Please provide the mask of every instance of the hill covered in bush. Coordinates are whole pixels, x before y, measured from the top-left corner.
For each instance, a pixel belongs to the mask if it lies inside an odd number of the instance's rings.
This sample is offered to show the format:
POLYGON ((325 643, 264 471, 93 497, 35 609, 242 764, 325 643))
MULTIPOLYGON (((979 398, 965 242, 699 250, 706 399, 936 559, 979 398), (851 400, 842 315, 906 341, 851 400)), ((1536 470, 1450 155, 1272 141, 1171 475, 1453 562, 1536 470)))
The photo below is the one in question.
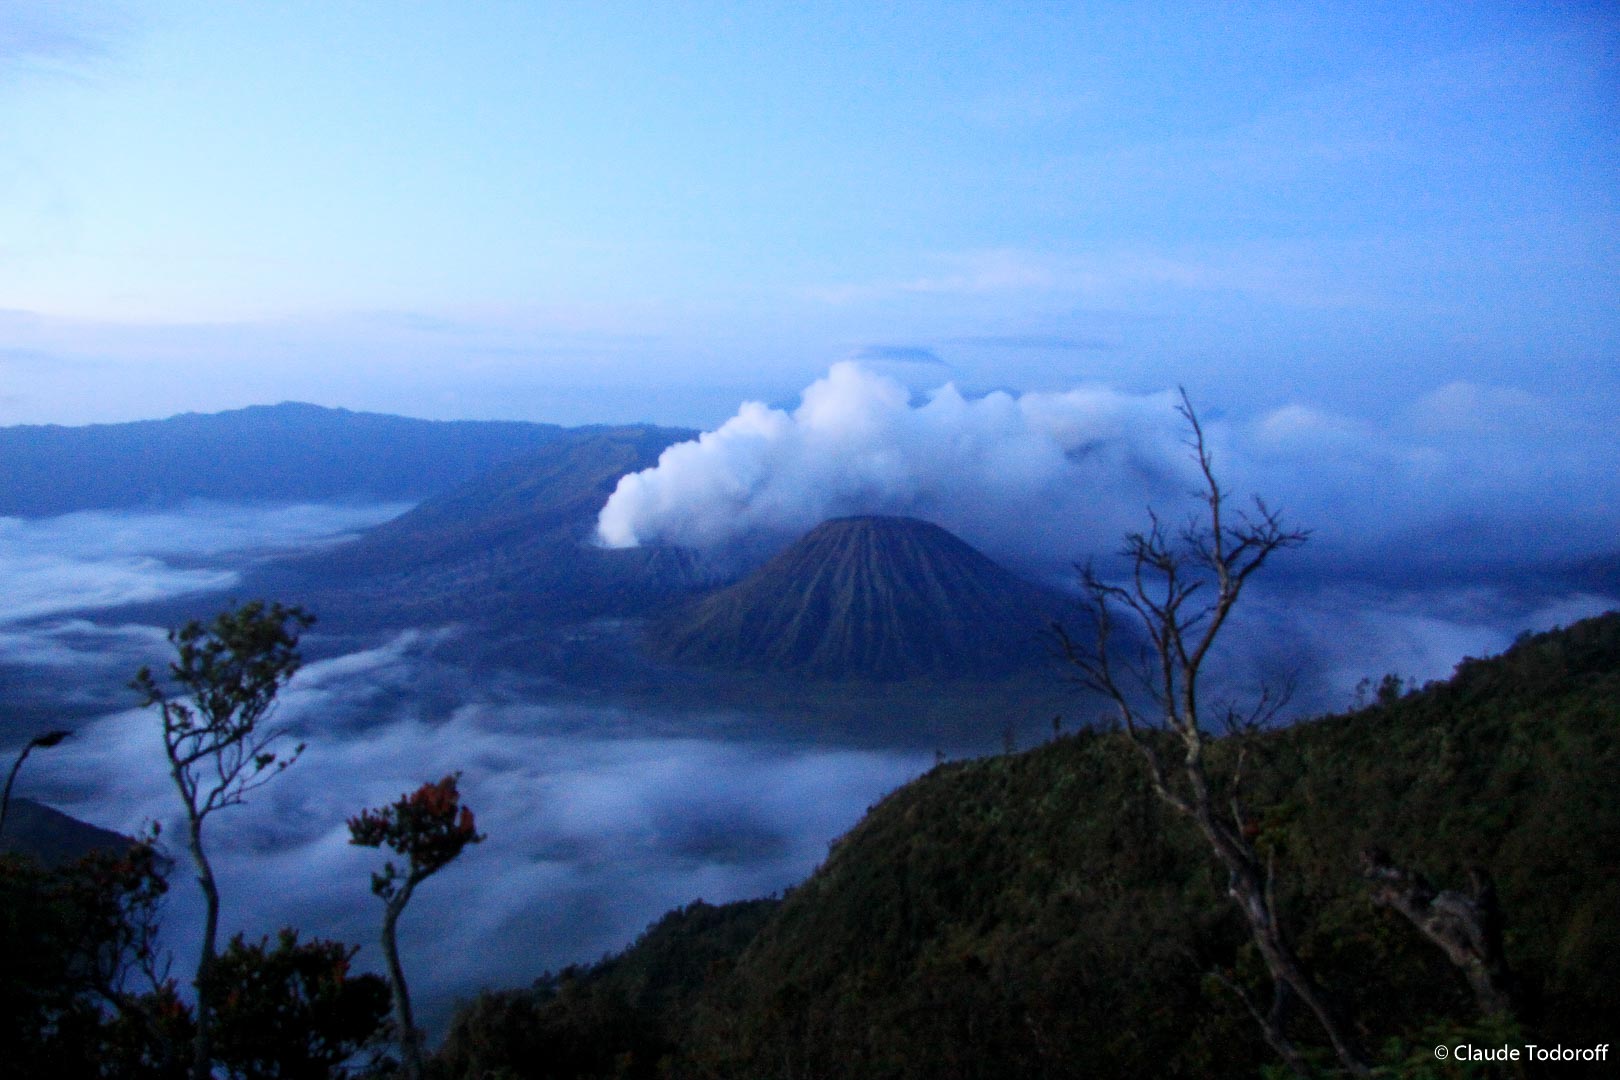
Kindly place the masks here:
MULTIPOLYGON (((1253 1076, 1275 1060, 1233 986, 1266 1000, 1266 973, 1227 898, 1217 866, 1190 826, 1154 800, 1134 748, 1117 732, 1083 732, 1016 755, 945 764, 887 798, 831 850, 826 863, 782 900, 673 911, 623 954, 520 990, 487 995, 462 1009, 434 1066, 440 1076, 918 1077, 1253 1076)), ((1620 808, 1611 792, 1620 767, 1620 613, 1523 640, 1500 658, 1464 661, 1453 678, 1358 711, 1273 731, 1252 741, 1243 793, 1256 846, 1275 861, 1278 901, 1299 952, 1367 1045, 1399 1072, 1434 1076, 1437 1040, 1594 1046, 1613 1039, 1607 1011, 1620 996, 1620 808), (1402 917, 1371 902, 1359 855, 1373 846, 1445 889, 1462 889, 1474 867, 1493 876, 1504 918, 1506 953, 1522 988, 1516 1019, 1482 1021, 1462 974, 1402 917)), ((1211 764, 1217 775, 1231 769, 1235 746, 1223 739, 1211 764)), ((1302 1016, 1293 1033, 1308 1046, 1316 1033, 1302 1016)))

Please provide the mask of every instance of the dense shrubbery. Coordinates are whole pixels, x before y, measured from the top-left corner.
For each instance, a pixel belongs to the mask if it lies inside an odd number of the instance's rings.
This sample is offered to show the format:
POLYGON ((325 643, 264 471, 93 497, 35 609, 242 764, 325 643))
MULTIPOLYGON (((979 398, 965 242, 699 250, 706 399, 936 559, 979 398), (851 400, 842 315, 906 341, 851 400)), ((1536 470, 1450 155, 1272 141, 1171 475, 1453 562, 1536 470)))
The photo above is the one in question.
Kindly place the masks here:
POLYGON ((570 968, 543 978, 531 989, 485 993, 461 1009, 445 1043, 433 1063, 433 1074, 442 1077, 510 1076, 550 1080, 590 1077, 656 1078, 680 1050, 694 1016, 708 1005, 699 999, 706 985, 721 975, 779 906, 775 900, 756 900, 716 907, 699 901, 668 914, 648 929, 630 949, 589 969, 570 968))
POLYGON ((281 1077, 333 1077, 350 1075, 346 1067, 369 1048, 372 1066, 381 1059, 376 1042, 389 1009, 389 987, 382 978, 370 974, 350 975, 349 964, 358 948, 322 938, 300 943, 296 930, 282 929, 273 948, 267 939, 252 944, 237 935, 220 955, 209 973, 218 990, 214 1054, 232 1078, 281 1077))
MULTIPOLYGON (((941 766, 884 801, 833 850, 825 866, 776 907, 701 908, 702 933, 681 932, 693 911, 671 916, 625 954, 541 990, 486 997, 462 1011, 439 1062, 442 1075, 787 1077, 1252 1076, 1272 1058, 1255 1024, 1221 979, 1263 987, 1264 969, 1223 895, 1224 883, 1201 841, 1148 793, 1137 755, 1119 734, 1083 733, 1022 754, 941 766)), ((1455 678, 1351 714, 1302 724, 1261 738, 1247 785, 1257 846, 1279 863, 1279 904, 1303 955, 1370 1045, 1394 1066, 1432 1050, 1434 1033, 1484 1030, 1463 978, 1399 916, 1370 904, 1356 858, 1375 844, 1444 887, 1458 887, 1475 864, 1494 874, 1507 919, 1507 953, 1524 985, 1523 1027, 1540 1041, 1592 1046, 1613 1039, 1606 1011, 1619 996, 1620 816, 1611 781, 1620 769, 1620 614, 1521 642, 1500 659, 1463 662, 1455 678)), ((1298 1038, 1308 1045, 1315 1033, 1299 1019, 1298 1038)))
POLYGON ((143 970, 155 975, 150 933, 157 904, 166 889, 163 862, 149 843, 138 843, 123 853, 98 852, 51 869, 26 856, 0 855, 0 956, 4 956, 4 973, 0 980, 0 1042, 13 1075, 67 1077, 172 1075, 170 1050, 190 1038, 190 1015, 162 978, 137 979, 143 970))

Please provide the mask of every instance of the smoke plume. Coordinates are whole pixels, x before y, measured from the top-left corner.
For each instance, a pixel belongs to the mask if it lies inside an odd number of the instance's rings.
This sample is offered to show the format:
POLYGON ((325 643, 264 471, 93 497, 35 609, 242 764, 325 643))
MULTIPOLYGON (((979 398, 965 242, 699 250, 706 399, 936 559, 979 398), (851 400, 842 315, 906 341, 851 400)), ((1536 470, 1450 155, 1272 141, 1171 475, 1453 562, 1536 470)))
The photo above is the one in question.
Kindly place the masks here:
POLYGON ((667 449, 655 467, 623 478, 599 515, 599 537, 609 547, 659 542, 718 552, 762 539, 768 544, 802 533, 827 518, 860 513, 904 514, 934 521, 999 558, 1026 565, 1063 559, 1077 536, 1117 537, 1130 524, 1125 509, 1141 509, 1145 495, 1174 493, 1192 483, 1172 394, 1132 396, 1097 387, 1060 393, 992 394, 970 400, 949 383, 915 402, 902 384, 846 361, 805 390, 792 413, 750 401, 716 431, 667 449))

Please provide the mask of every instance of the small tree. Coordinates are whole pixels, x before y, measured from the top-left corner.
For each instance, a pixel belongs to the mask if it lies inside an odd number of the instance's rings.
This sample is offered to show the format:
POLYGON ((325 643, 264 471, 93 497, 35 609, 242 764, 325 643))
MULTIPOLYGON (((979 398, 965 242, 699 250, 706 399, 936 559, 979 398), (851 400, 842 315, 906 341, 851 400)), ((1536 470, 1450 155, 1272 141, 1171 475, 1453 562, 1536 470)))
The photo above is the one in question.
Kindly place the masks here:
MULTIPOLYGON (((1184 391, 1178 410, 1192 432, 1188 443, 1201 478, 1201 512, 1174 534, 1150 511, 1150 530, 1128 535, 1123 552, 1132 569, 1126 585, 1106 581, 1088 564, 1081 578, 1096 628, 1095 645, 1081 645, 1057 628, 1065 655, 1081 671, 1083 683, 1112 700, 1129 740, 1144 759, 1152 791, 1173 810, 1195 824, 1228 876, 1227 894, 1240 913, 1274 983, 1271 1009, 1263 1011, 1234 981, 1226 980, 1261 1026, 1270 1045, 1296 1073, 1306 1073, 1305 1058, 1284 1030, 1288 1004, 1297 1000, 1315 1016, 1343 1067, 1357 1075, 1368 1073, 1362 1054, 1295 952, 1279 920, 1273 885, 1273 866, 1255 849, 1240 794, 1243 752, 1223 785, 1212 775, 1207 754, 1214 738, 1206 726, 1198 683, 1205 663, 1249 579, 1277 552, 1304 543, 1307 533, 1286 527, 1278 514, 1256 497, 1252 514, 1228 511, 1201 425, 1184 391), (1144 634, 1147 642, 1135 661, 1122 656, 1114 635, 1116 610, 1128 613, 1144 634)), ((1222 719, 1229 731, 1248 732, 1273 719, 1282 701, 1264 692, 1249 713, 1228 710, 1222 719)))
POLYGON ((168 889, 167 877, 173 863, 157 849, 158 830, 154 824, 149 832, 122 851, 98 850, 57 871, 58 895, 77 916, 77 934, 69 952, 88 984, 110 1005, 125 1013, 141 994, 157 992, 168 983, 168 957, 158 944, 159 912, 168 889))
POLYGON ((290 765, 304 750, 301 743, 285 756, 272 748, 284 732, 266 725, 279 691, 302 665, 297 646, 300 633, 314 619, 300 608, 254 601, 222 613, 207 625, 193 621, 167 635, 177 654, 162 683, 144 666, 132 682, 145 707, 157 706, 161 712, 164 750, 187 817, 187 841, 206 903, 203 939, 196 976, 196 1028, 192 1074, 195 1080, 210 1077, 214 981, 208 976, 216 955, 220 900, 216 879, 203 842, 203 824, 215 811, 237 804, 290 765))
POLYGON ((424 1073, 419 1031, 414 1026, 407 986, 398 955, 396 929, 398 920, 418 884, 454 860, 468 844, 482 842, 472 811, 459 803, 458 774, 449 775, 434 783, 428 783, 380 810, 367 810, 348 821, 352 844, 370 847, 386 846, 408 860, 403 871, 390 860, 371 880, 372 891, 384 901, 385 907, 381 939, 393 993, 395 1018, 407 1075, 416 1080, 424 1073))

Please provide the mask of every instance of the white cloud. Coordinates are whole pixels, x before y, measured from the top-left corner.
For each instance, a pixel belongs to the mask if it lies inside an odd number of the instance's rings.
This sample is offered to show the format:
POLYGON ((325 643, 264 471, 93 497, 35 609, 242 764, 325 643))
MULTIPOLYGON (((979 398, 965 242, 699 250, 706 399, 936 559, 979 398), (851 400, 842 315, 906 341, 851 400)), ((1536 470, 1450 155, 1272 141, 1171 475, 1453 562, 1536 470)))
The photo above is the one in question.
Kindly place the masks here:
MULTIPOLYGON (((599 536, 608 546, 667 543, 720 552, 778 545, 832 516, 902 513, 935 521, 999 559, 1032 572, 1067 581, 1072 562, 1115 552, 1124 533, 1141 527, 1150 506, 1171 522, 1192 509, 1188 495, 1197 485, 1174 393, 1128 394, 1100 387, 967 398, 949 383, 920 399, 898 382, 846 361, 809 386, 792 412, 750 402, 714 431, 667 449, 655 467, 624 478, 599 514, 599 536)), ((1300 401, 1248 418, 1206 410, 1204 429, 1226 492, 1241 504, 1257 492, 1318 538, 1311 548, 1367 555, 1398 540, 1458 569, 1486 555, 1495 562, 1574 558, 1614 549, 1620 526, 1620 478, 1599 449, 1615 437, 1582 413, 1520 391, 1451 385, 1378 424, 1300 401), (1461 528, 1479 537, 1481 550, 1438 537, 1461 528)))
POLYGON ((601 539, 612 547, 663 542, 711 550, 799 533, 830 517, 860 513, 908 514, 937 522, 1004 560, 1064 565, 1078 537, 1118 537, 1152 494, 1178 490, 1191 479, 1171 395, 1128 396, 1098 387, 1060 393, 994 394, 969 400, 948 383, 917 404, 903 385, 846 361, 806 389, 792 413, 750 402, 716 431, 667 449, 654 468, 623 478, 598 517, 601 539))

